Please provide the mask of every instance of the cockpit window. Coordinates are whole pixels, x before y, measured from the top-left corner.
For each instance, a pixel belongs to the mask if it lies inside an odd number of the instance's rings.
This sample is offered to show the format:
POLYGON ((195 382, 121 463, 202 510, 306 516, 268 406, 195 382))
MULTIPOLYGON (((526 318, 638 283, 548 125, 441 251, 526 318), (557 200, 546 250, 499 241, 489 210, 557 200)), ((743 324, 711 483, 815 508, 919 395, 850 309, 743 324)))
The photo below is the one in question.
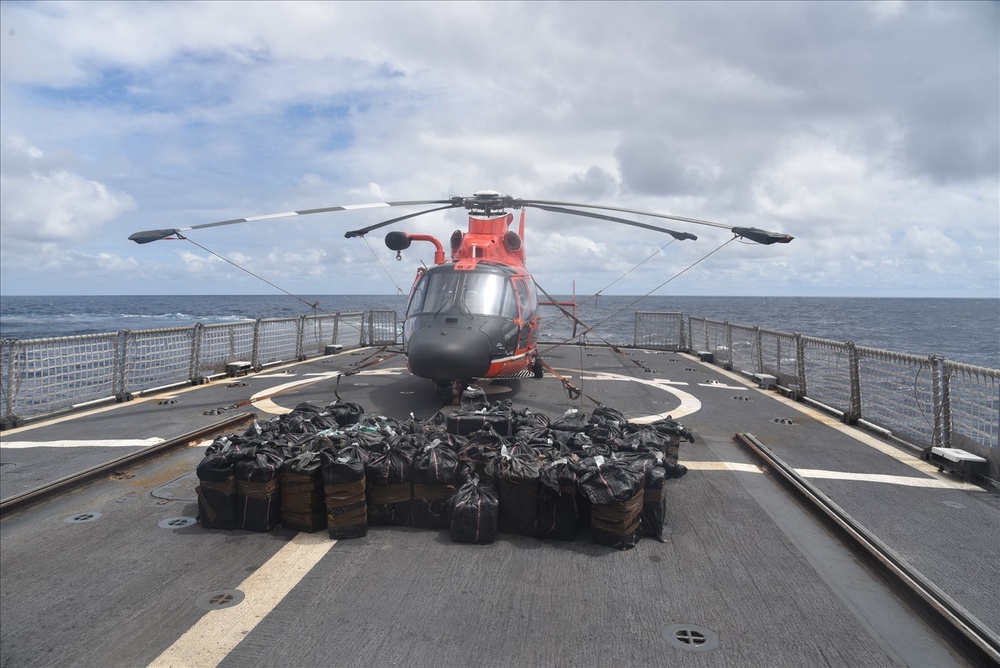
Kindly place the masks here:
POLYGON ((431 314, 448 311, 454 308, 476 315, 501 315, 514 319, 517 315, 516 305, 511 295, 513 288, 508 277, 498 273, 454 272, 437 272, 427 274, 422 277, 415 288, 408 315, 431 314))

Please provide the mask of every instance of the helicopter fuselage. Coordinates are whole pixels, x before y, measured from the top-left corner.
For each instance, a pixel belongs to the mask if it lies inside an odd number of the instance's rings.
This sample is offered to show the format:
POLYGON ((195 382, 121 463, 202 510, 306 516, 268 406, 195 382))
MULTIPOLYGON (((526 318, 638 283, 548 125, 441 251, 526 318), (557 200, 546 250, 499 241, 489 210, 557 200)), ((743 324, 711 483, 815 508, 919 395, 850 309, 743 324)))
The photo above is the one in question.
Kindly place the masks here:
MULTIPOLYGON (((513 217, 507 213, 496 216, 480 217, 470 216, 468 234, 457 230, 451 237, 452 260, 419 270, 410 293, 403 328, 403 347, 412 374, 439 382, 458 381, 514 375, 534 367, 538 319, 538 301, 534 282, 524 266, 521 236, 507 229, 513 217)), ((410 240, 432 240, 427 238, 396 233, 397 237, 385 239, 390 248, 399 250, 408 246, 410 240)))

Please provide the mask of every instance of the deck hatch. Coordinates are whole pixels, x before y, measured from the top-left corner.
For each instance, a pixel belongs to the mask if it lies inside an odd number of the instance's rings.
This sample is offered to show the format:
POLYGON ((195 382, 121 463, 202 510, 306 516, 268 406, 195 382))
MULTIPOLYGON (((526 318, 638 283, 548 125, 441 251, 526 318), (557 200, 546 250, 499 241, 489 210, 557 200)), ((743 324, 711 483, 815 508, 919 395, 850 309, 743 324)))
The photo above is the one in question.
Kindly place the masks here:
POLYGON ((668 626, 663 629, 663 636, 670 646, 687 651, 698 652, 710 651, 717 648, 719 643, 718 635, 712 630, 702 626, 691 624, 676 624, 668 626))
POLYGON ((201 609, 209 611, 233 607, 241 603, 245 598, 245 593, 237 589, 222 590, 212 591, 202 595, 196 601, 196 606, 201 609))
POLYGON ((92 511, 86 511, 84 512, 78 513, 65 519, 64 521, 69 524, 93 522, 103 516, 100 512, 92 511))
POLYGON ((178 529, 193 525, 198 521, 193 517, 182 517, 172 517, 161 520, 158 524, 159 528, 172 529, 178 529))

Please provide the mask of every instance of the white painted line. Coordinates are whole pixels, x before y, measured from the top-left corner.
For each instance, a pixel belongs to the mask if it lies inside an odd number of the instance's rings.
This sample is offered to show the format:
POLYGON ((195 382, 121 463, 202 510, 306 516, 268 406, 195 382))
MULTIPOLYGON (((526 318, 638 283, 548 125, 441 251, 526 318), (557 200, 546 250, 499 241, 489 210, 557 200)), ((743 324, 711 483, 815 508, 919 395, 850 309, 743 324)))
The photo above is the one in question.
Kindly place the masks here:
POLYGON ((316 533, 299 533, 270 559, 245 580, 237 588, 245 594, 245 600, 237 606, 207 612, 200 620, 149 665, 156 667, 216 667, 300 581, 337 542, 321 531, 316 533))
MULTIPOLYGON (((670 417, 675 420, 700 410, 702 405, 698 399, 689 393, 674 387, 672 382, 661 379, 647 379, 606 372, 588 372, 587 376, 581 376, 581 381, 592 380, 599 381, 603 380, 629 382, 635 382, 663 390, 671 394, 680 401, 680 405, 669 411, 661 413, 634 418, 630 417, 629 421, 638 424, 645 424, 670 417)), ((586 393, 586 387, 579 388, 586 393)))
POLYGON ((729 390, 741 390, 746 391, 748 388, 744 386, 733 386, 722 383, 698 383, 698 386, 702 387, 713 388, 719 388, 729 390))
POLYGON ((256 374, 251 376, 247 376, 247 378, 252 379, 285 378, 294 378, 298 374, 286 373, 274 373, 270 374, 256 374))
POLYGON ((49 441, 0 441, 0 447, 14 449, 39 448, 67 448, 90 447, 148 447, 163 442, 164 438, 152 437, 147 439, 93 440, 71 440, 49 441))
POLYGON ((690 470, 709 471, 733 471, 757 473, 762 473, 762 469, 758 466, 753 464, 732 462, 714 461, 686 461, 682 460, 678 462, 690 470))
POLYGON ((935 478, 919 478, 908 476, 903 476, 880 474, 856 473, 836 471, 803 469, 799 469, 795 471, 804 478, 845 480, 882 483, 914 487, 941 489, 958 489, 970 491, 985 491, 977 486, 959 481, 943 480, 935 478))

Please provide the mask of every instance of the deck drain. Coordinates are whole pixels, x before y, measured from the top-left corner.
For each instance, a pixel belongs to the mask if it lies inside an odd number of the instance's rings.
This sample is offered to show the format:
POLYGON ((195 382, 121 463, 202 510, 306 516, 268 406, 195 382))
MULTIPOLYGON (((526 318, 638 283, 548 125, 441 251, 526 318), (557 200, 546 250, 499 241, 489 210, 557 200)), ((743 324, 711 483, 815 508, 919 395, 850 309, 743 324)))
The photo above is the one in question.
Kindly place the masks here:
POLYGON ((794 425, 796 424, 792 419, 779 417, 780 418, 775 418, 771 420, 773 423, 787 425, 794 425))
POLYGON ((178 402, 174 399, 165 399, 167 400, 162 400, 158 402, 158 405, 172 405, 177 403, 178 402))
POLYGON ((87 511, 79 513, 64 519, 64 521, 69 524, 83 523, 92 522, 102 517, 102 513, 94 511, 87 511))
POLYGON ((673 647, 687 651, 700 652, 715 650, 719 643, 718 635, 709 628, 691 624, 676 624, 663 628, 663 638, 673 647))
POLYGON ((158 524, 159 528, 172 529, 177 529, 187 527, 193 525, 197 522, 197 519, 192 517, 186 517, 182 516, 180 517, 172 517, 161 520, 158 524))
POLYGON ((209 592, 199 597, 196 601, 196 606, 201 609, 210 611, 232 607, 241 603, 245 598, 245 594, 241 591, 237 589, 228 589, 209 592))
POLYGON ((734 394, 733 399, 739 401, 750 401, 750 397, 748 397, 744 395, 735 395, 734 394))
POLYGON ((244 382, 235 382, 227 385, 227 388, 231 388, 248 387, 250 383, 244 382))

